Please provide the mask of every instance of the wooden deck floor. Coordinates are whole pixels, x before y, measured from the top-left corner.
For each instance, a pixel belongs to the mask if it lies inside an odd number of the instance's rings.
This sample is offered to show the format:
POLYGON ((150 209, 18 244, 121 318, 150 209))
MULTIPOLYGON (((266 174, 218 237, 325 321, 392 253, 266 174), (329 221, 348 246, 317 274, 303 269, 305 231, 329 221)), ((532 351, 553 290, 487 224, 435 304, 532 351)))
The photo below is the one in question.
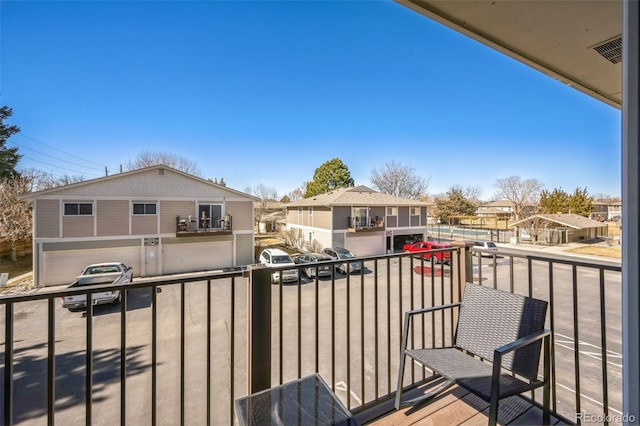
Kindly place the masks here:
MULTIPOLYGON (((467 426, 478 425, 487 425, 488 420, 489 404, 460 387, 453 387, 438 397, 427 402, 411 407, 407 407, 397 411, 392 411, 365 424, 369 426, 399 426, 422 425, 446 426, 461 425, 467 426)), ((518 396, 501 400, 499 407, 498 425, 542 425, 542 411, 518 396)), ((569 424, 552 416, 550 424, 569 424)), ((425 392, 437 384, 428 384, 420 390, 425 392)))

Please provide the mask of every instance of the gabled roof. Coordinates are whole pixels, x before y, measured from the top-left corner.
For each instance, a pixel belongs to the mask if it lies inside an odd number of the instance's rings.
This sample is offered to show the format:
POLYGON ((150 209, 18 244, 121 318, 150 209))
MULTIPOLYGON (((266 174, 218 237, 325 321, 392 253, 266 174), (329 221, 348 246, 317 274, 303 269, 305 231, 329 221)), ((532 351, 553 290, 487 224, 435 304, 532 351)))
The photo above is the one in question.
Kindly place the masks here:
POLYGON ((552 222, 557 224, 575 229, 579 229, 596 228, 606 226, 601 222, 575 214, 536 214, 519 221, 509 224, 509 227, 514 227, 522 223, 533 220, 534 218, 538 218, 552 222))
POLYGON ((329 207, 334 206, 428 206, 428 203, 395 196, 378 192, 366 186, 362 185, 357 187, 341 188, 319 195, 292 202, 286 205, 288 207, 323 206, 329 207))
POLYGON ((58 196, 73 197, 109 196, 152 197, 162 198, 167 197, 190 197, 195 198, 218 197, 241 198, 257 202, 257 197, 217 184, 205 179, 162 165, 156 165, 143 168, 80 182, 31 193, 21 197, 25 199, 33 199, 45 197, 53 198, 58 196), (158 176, 168 177, 164 182, 158 182, 158 176))

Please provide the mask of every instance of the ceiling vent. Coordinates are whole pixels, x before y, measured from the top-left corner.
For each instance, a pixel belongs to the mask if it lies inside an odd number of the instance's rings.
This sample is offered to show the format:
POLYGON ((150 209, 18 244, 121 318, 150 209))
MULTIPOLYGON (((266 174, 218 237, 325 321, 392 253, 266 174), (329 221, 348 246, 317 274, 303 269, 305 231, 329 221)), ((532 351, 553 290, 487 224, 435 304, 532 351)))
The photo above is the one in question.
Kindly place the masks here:
POLYGON ((617 64, 622 62, 622 37, 618 35, 618 37, 597 45, 593 47, 595 51, 607 60, 613 64, 617 64))

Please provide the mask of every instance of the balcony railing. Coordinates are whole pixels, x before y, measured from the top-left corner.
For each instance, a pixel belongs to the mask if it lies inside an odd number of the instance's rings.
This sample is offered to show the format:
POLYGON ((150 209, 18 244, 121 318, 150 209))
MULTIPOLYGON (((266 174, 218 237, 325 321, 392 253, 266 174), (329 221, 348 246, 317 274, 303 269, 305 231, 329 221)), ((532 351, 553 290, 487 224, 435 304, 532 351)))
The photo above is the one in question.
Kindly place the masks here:
POLYGON ((222 217, 212 217, 214 218, 191 216, 176 216, 176 236, 199 235, 204 232, 205 233, 211 232, 218 233, 231 233, 232 229, 232 218, 229 214, 222 217))
POLYGON ((347 227, 349 232, 370 231, 379 231, 384 229, 384 219, 377 217, 347 217, 347 227))
MULTIPOLYGON (((534 256, 519 252, 484 253, 489 257, 473 256, 467 246, 451 248, 453 265, 437 264, 411 253, 357 258, 366 266, 363 274, 343 275, 334 271, 331 277, 314 279, 301 275, 298 283, 270 285, 271 270, 252 266, 248 270, 179 276, 151 280, 143 279, 110 289, 124 290, 121 305, 93 307, 83 314, 63 310, 57 298, 68 294, 89 294, 105 287, 37 292, 0 298, 0 317, 4 331, 2 420, 7 425, 30 421, 52 424, 94 424, 185 424, 234 424, 234 400, 247 394, 317 372, 328 382, 334 392, 361 421, 390 409, 396 383, 402 321, 404 311, 459 300, 466 280, 549 300, 548 326, 553 330, 552 413, 573 423, 578 412, 610 416, 621 412, 621 366, 620 267, 604 262, 534 256)), ((410 340, 414 345, 438 345, 453 339, 454 316, 437 313, 418 323, 410 340)), ((404 382, 410 388, 430 380, 428 370, 408 367, 404 382)), ((537 405, 541 395, 531 394, 527 397, 537 405)))

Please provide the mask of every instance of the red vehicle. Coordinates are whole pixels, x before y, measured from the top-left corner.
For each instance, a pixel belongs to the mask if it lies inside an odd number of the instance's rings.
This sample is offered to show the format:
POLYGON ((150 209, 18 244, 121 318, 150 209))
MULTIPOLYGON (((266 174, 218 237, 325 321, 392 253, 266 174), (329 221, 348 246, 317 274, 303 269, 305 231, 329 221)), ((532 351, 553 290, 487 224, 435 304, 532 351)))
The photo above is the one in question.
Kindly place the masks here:
MULTIPOLYGON (((422 241, 409 244, 405 244, 403 247, 403 252, 407 253, 412 252, 421 252, 427 250, 445 249, 453 247, 447 243, 439 243, 427 241, 422 241)), ((451 257, 451 251, 440 251, 432 253, 427 252, 422 255, 424 259, 431 259, 431 256, 434 256, 437 263, 442 263, 449 264, 451 257)))

